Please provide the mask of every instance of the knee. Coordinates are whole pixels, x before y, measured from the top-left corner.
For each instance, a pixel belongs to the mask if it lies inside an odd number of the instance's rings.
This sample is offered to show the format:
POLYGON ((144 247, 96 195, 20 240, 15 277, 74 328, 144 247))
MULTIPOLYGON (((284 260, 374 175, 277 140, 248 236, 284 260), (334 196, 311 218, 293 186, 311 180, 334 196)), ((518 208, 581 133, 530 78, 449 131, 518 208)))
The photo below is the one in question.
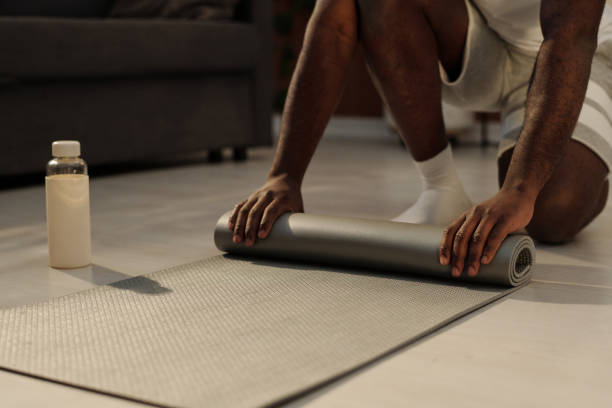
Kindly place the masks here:
POLYGON ((540 224, 532 225, 530 224, 527 228, 529 235, 534 239, 539 242, 550 245, 561 245, 571 241, 579 231, 579 229, 573 230, 566 229, 553 224, 540 224))
POLYGON ((388 37, 389 30, 393 30, 393 22, 408 15, 407 13, 412 13, 417 9, 423 6, 426 0, 356 0, 359 7, 361 24, 360 27, 360 33, 367 38, 376 39, 388 37))
POLYGON ((314 37, 330 43, 348 44, 352 47, 356 43, 358 35, 357 29, 358 23, 357 10, 355 4, 351 4, 346 2, 333 2, 321 8, 316 8, 309 21, 309 28, 307 34, 310 29, 315 33, 314 37))
POLYGON ((578 200, 568 194, 568 195, 556 197, 543 197, 538 199, 532 220, 526 228, 530 235, 538 241, 546 244, 557 245, 563 244, 572 240, 583 227, 584 216, 583 200, 578 200))

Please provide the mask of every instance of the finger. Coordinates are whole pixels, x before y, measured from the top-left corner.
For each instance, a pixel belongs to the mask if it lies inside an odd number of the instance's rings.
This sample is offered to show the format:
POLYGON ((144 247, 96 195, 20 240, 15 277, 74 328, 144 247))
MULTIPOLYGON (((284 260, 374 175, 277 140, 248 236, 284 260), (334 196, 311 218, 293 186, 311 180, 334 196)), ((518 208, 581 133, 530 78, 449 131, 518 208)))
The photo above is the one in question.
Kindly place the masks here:
POLYGON ((256 201, 256 197, 251 197, 246 203, 242 205, 238 213, 237 219, 234 228, 233 242, 237 244, 244 241, 244 233, 249 212, 252 207, 256 201))
POLYGON ((468 248, 469 242, 476 227, 480 221, 480 216, 475 215, 471 215, 465 221, 454 236, 452 253, 453 255, 452 264, 453 266, 451 272, 454 277, 460 276, 464 268, 464 263, 468 248))
POLYGON ((495 226, 492 229, 488 237, 486 242, 481 260, 481 263, 485 264, 489 264, 493 259, 499 248, 501 244, 506 237, 510 231, 508 228, 507 223, 502 219, 498 219, 495 226))
POLYGON ((290 208, 282 206, 278 200, 273 200, 265 209, 262 216, 261 221, 259 228, 258 237, 264 239, 268 236, 272 227, 280 215, 286 212, 290 211, 290 208))
POLYGON ((481 220, 474 232, 471 239, 466 265, 468 266, 468 276, 473 277, 477 276, 480 266, 480 262, 484 246, 491 230, 495 224, 495 219, 489 216, 485 216, 481 220))
POLYGON ((240 208, 243 206, 246 201, 247 200, 243 200, 235 206, 229 218, 228 223, 228 228, 233 231, 240 208))
POLYGON ((465 215, 463 215, 448 226, 443 232, 440 244, 440 263, 443 265, 449 265, 451 257, 451 252, 452 244, 455 234, 465 220, 465 215))
POLYGON ((252 207, 247 218, 245 230, 245 243, 247 246, 251 246, 255 243, 256 239, 256 235, 259 229, 260 222, 263 212, 268 205, 272 200, 272 193, 268 191, 262 196, 259 199, 252 207))

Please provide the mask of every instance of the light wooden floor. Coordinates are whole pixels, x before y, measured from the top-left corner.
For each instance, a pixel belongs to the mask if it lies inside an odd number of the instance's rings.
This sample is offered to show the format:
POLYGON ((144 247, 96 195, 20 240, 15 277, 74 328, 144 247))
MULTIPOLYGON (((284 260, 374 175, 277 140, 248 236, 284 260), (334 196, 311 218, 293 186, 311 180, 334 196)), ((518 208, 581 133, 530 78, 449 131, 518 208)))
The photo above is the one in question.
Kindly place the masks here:
MULTIPOLYGON (((612 406, 612 250, 612 212, 609 205, 596 223, 588 227, 573 244, 561 247, 539 247, 535 280, 529 286, 374 365, 296 403, 320 407, 420 406, 488 407, 511 406, 612 406)), ((91 184, 94 266, 80 270, 62 271, 47 268, 44 214, 44 190, 42 186, 0 191, 0 307, 14 306, 43 300, 217 254, 212 241, 212 229, 217 217, 261 183, 271 162, 271 149, 256 149, 247 163, 200 164, 95 178, 91 184)), ((324 140, 307 175, 303 191, 307 212, 375 218, 392 218, 419 196, 418 180, 407 154, 391 139, 367 140, 324 140)), ((0 371, 1 405, 14 407, 49 406, 128 407, 134 403, 0 371)), ((455 150, 460 175, 474 201, 486 198, 496 190, 495 151, 466 148, 455 150)))

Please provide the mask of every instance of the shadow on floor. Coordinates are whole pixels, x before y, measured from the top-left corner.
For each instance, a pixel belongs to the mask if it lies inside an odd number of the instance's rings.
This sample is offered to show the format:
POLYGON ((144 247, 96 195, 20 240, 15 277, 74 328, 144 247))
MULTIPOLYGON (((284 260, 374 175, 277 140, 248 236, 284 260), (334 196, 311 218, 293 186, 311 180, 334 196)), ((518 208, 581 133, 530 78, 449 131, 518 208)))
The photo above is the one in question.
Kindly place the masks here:
POLYGON ((115 288, 125 290, 129 290, 138 293, 142 294, 157 295, 164 294, 172 292, 172 290, 163 286, 158 282, 152 279, 142 276, 124 280, 113 283, 109 285, 115 288))
POLYGON ((60 270, 64 273, 71 276, 94 284, 98 286, 108 285, 118 289, 129 290, 137 293, 154 295, 172 292, 172 290, 163 286, 158 282, 152 279, 142 276, 134 277, 96 264, 92 264, 84 268, 65 270, 60 270))

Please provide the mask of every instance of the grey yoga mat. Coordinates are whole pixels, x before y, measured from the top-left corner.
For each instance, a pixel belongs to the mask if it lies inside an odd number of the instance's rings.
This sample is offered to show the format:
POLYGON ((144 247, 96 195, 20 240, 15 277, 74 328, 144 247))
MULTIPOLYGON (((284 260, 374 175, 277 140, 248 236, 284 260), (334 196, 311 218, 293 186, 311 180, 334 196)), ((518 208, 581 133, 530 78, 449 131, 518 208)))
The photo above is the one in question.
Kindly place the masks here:
MULTIPOLYGON (((439 263, 439 251, 443 228, 435 226, 402 223, 383 220, 374 220, 305 214, 285 214, 278 219, 268 238, 251 247, 232 243, 232 233, 227 226, 230 215, 229 211, 219 219, 215 231, 215 244, 220 250, 242 255, 279 258, 307 262, 371 268, 402 273, 412 273, 426 276, 451 279, 450 266, 444 266, 439 263)), ((461 280, 508 286, 518 286, 524 283, 530 278, 532 265, 535 260, 535 248, 532 240, 528 235, 516 234, 508 237, 501 246, 496 256, 490 264, 481 266, 478 276, 471 278, 464 274, 461 280)))
MULTIPOLYGON (((375 272, 366 268, 340 268, 275 260, 238 258, 234 256, 222 255, 33 305, 0 310, 0 367, 9 370, 113 395, 163 406, 249 407, 279 403, 367 364, 508 293, 514 288, 437 279, 414 275, 383 273, 378 266, 375 272)), ((276 239, 300 241, 296 221, 307 223, 308 218, 299 214, 283 217, 266 245, 272 245, 276 239), (296 233, 290 239, 283 231, 296 233)), ((378 222, 362 224, 356 220, 354 234, 365 226, 379 228, 378 222)), ((217 243, 223 242, 224 227, 222 219, 216 232, 217 243)), ((368 246, 363 242, 354 248, 360 253, 368 246)), ((372 235, 362 230, 362 240, 372 239, 372 235)), ((328 245, 341 237, 330 233, 328 245)), ((366 259, 347 256, 351 264, 366 259)), ((334 219, 326 218, 325 227, 329 228, 334 219)), ((302 261, 306 252, 299 252, 302 261)))

